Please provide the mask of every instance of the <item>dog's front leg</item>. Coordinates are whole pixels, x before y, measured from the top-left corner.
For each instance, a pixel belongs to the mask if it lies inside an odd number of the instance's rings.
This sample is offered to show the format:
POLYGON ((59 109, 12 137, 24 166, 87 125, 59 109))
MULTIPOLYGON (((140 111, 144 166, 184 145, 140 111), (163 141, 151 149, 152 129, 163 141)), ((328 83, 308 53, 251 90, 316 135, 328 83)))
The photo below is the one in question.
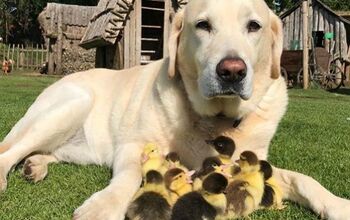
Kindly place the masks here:
POLYGON ((295 172, 287 170, 282 169, 274 168, 274 172, 279 183, 282 188, 284 195, 285 199, 291 200, 310 208, 322 218, 333 220, 350 220, 350 201, 336 196, 323 187, 322 185, 312 178, 308 176, 295 172))
POLYGON ((118 146, 116 150, 113 168, 113 177, 109 186, 93 195, 80 206, 74 213, 73 219, 78 220, 86 219, 87 220, 123 220, 130 201, 140 186, 142 178, 141 174, 140 153, 140 145, 134 144, 124 144, 118 146))

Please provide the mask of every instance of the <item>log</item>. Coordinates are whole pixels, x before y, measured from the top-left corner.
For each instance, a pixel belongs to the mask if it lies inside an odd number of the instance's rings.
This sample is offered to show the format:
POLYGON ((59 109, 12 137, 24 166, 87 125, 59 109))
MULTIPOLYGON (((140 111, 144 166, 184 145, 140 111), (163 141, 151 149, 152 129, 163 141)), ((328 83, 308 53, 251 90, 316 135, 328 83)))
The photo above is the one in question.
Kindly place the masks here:
POLYGON ((306 1, 304 0, 302 4, 303 22, 303 87, 304 89, 308 89, 309 79, 308 69, 309 59, 308 40, 308 1, 306 1))
POLYGON ((59 5, 57 9, 58 11, 58 18, 57 22, 58 22, 57 26, 58 30, 58 36, 56 44, 57 45, 56 50, 57 55, 56 60, 57 60, 56 64, 56 68, 55 73, 58 74, 62 74, 62 61, 63 43, 64 38, 63 33, 63 11, 60 5, 59 5))
POLYGON ((134 9, 135 15, 135 54, 135 61, 134 65, 140 65, 141 61, 141 38, 142 32, 141 34, 142 28, 141 30, 142 20, 142 1, 136 1, 135 4, 135 11, 134 9))
POLYGON ((171 6, 170 1, 164 1, 164 23, 163 44, 163 57, 167 57, 168 55, 168 41, 170 30, 170 14, 171 6))

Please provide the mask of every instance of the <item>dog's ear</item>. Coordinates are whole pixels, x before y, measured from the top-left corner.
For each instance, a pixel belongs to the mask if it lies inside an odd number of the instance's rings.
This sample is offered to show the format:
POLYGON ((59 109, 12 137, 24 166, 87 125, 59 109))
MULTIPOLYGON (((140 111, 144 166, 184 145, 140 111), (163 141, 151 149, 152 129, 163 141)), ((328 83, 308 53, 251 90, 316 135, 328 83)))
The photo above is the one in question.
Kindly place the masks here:
POLYGON ((272 12, 270 12, 271 27, 272 37, 272 57, 271 78, 273 79, 277 79, 280 75, 281 68, 280 67, 281 58, 283 47, 283 27, 282 22, 279 17, 278 17, 272 12))
POLYGON ((176 61, 177 51, 179 40, 179 38, 183 28, 184 12, 184 10, 179 10, 176 14, 173 20, 170 34, 169 39, 169 43, 168 47, 169 53, 169 66, 168 73, 170 78, 174 77, 176 72, 176 61))

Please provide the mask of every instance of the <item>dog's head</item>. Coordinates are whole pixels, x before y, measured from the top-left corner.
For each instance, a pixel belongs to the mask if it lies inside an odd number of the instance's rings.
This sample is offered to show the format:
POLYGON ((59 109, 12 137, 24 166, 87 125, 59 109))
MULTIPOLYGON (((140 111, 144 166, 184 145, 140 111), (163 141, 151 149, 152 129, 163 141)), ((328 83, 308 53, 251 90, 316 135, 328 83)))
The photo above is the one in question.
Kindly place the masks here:
POLYGON ((282 51, 282 25, 280 19, 271 11, 263 0, 191 0, 186 7, 175 15, 169 41, 169 76, 174 76, 178 71, 182 76, 187 92, 197 112, 207 115, 212 115, 222 111, 218 109, 201 112, 201 105, 206 102, 212 102, 221 103, 223 99, 231 99, 247 100, 251 98, 256 84, 262 81, 271 82, 280 76, 280 58, 282 51), (202 102, 202 104, 195 103, 202 102))

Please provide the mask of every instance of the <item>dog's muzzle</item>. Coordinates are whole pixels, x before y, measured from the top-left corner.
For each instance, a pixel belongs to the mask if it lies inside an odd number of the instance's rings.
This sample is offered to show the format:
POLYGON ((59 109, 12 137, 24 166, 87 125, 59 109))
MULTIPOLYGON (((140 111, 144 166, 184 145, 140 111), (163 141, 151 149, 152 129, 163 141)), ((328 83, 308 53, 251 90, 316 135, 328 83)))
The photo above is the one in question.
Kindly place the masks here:
POLYGON ((228 57, 223 59, 217 64, 216 69, 216 73, 220 79, 227 83, 238 83, 242 81, 245 77, 247 74, 247 67, 244 61, 240 58, 234 57, 235 58, 228 57))

